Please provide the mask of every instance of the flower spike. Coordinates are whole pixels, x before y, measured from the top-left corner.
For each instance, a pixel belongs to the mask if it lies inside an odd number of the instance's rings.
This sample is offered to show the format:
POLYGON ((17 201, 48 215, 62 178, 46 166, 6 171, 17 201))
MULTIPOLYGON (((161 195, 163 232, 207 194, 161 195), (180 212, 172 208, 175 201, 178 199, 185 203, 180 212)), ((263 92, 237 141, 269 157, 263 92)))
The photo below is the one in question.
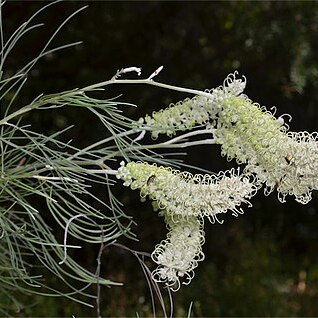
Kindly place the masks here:
POLYGON ((175 216, 180 216, 186 219, 193 216, 200 217, 207 217, 214 222, 218 221, 217 215, 221 213, 226 213, 229 209, 235 217, 243 212, 237 208, 243 203, 250 205, 249 199, 257 192, 257 188, 253 183, 253 178, 245 174, 240 175, 233 169, 226 172, 222 172, 217 175, 193 175, 187 172, 182 172, 165 167, 160 167, 146 163, 138 162, 129 162, 126 166, 123 162, 117 173, 117 178, 124 180, 124 186, 130 186, 132 190, 139 189, 142 200, 145 200, 148 195, 151 200, 156 202, 154 206, 160 210, 165 210, 168 215, 175 216))

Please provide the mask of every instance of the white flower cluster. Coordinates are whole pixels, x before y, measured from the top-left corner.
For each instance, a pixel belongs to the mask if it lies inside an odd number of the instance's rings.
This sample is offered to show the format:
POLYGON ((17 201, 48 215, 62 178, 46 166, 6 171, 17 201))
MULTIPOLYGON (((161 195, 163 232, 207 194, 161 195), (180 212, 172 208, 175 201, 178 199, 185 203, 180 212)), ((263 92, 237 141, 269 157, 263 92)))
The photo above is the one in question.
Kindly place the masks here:
POLYGON ((148 196, 153 202, 154 208, 164 214, 169 231, 167 238, 158 245, 152 255, 153 259, 159 266, 153 273, 153 278, 157 281, 164 282, 174 289, 180 288, 180 282, 189 283, 194 274, 193 270, 204 256, 201 249, 204 240, 203 225, 203 218, 206 217, 212 222, 218 221, 218 215, 231 210, 234 217, 243 212, 240 207, 242 203, 250 205, 249 200, 261 186, 265 185, 265 195, 276 189, 280 201, 284 203, 286 195, 293 195, 298 202, 305 204, 311 199, 312 190, 318 189, 318 133, 298 132, 288 132, 288 125, 284 123, 283 116, 277 118, 264 107, 252 102, 247 96, 242 94, 246 84, 246 79, 236 79, 236 73, 229 75, 221 87, 211 90, 208 96, 204 94, 178 103, 144 118, 147 125, 151 130, 154 139, 162 132, 171 136, 178 130, 188 130, 201 125, 213 130, 214 142, 221 145, 221 154, 229 160, 235 159, 237 163, 246 165, 241 175, 233 169, 217 175, 193 175, 189 173, 139 162, 122 163, 117 173, 117 177, 123 180, 125 185, 139 190, 143 201, 148 196))
POLYGON ((151 128, 152 139, 156 139, 160 133, 172 136, 178 131, 182 131, 190 129, 197 125, 202 125, 206 126, 214 122, 220 110, 221 105, 224 100, 226 100, 227 96, 236 96, 242 93, 246 85, 246 79, 236 79, 237 72, 232 73, 225 80, 222 86, 219 87, 206 92, 210 93, 210 97, 202 96, 196 96, 191 99, 188 98, 176 104, 171 104, 168 108, 152 113, 152 116, 146 115, 145 119, 141 118, 140 123, 146 122, 147 126, 151 128))
POLYGON ((318 188, 318 170, 317 133, 298 132, 298 133, 288 132, 288 125, 284 124, 283 117, 275 118, 273 114, 258 104, 251 101, 247 96, 242 94, 246 84, 246 79, 236 79, 237 72, 229 75, 221 87, 211 90, 211 97, 199 96, 178 103, 158 112, 154 112, 152 117, 146 116, 145 121, 152 130, 152 135, 155 139, 161 133, 174 134, 176 130, 188 130, 202 124, 213 130, 214 142, 221 144, 222 148, 221 154, 230 160, 236 159, 237 163, 246 165, 245 169, 246 173, 255 175, 255 186, 265 185, 265 195, 277 189, 279 201, 284 202, 287 195, 293 195, 298 202, 305 204, 311 200, 311 191, 318 188))
POLYGON ((249 175, 235 173, 234 169, 217 175, 193 175, 189 173, 140 162, 129 162, 126 166, 123 162, 117 172, 117 177, 123 180, 125 186, 129 186, 133 189, 140 189, 141 199, 145 200, 147 196, 153 201, 155 209, 159 209, 160 213, 164 215, 170 231, 166 240, 160 243, 156 248, 153 254, 153 258, 159 266, 152 274, 157 281, 164 281, 170 286, 177 284, 179 286, 179 277, 185 277, 185 283, 189 282, 193 275, 193 269, 197 266, 197 262, 203 258, 201 247, 203 243, 203 217, 207 217, 212 222, 219 221, 217 217, 218 213, 224 213, 230 210, 234 216, 244 212, 238 207, 243 203, 251 205, 248 200, 257 192, 257 188, 249 175))
POLYGON ((152 276, 155 281, 164 283, 175 291, 180 288, 181 280, 183 284, 189 284, 194 275, 194 269, 198 266, 198 262, 204 260, 204 255, 201 248, 204 243, 203 221, 201 218, 191 217, 185 219, 181 217, 174 217, 173 219, 167 213, 165 218, 169 232, 167 235, 167 239, 158 244, 152 254, 153 261, 159 265, 152 273, 152 276))
POLYGON ((299 132, 287 132, 288 140, 288 155, 284 158, 288 164, 284 170, 284 174, 276 185, 277 189, 281 195, 281 201, 284 202, 286 195, 294 195, 297 201, 304 204, 308 203, 312 197, 312 190, 318 190, 318 138, 317 133, 299 132))
POLYGON ((154 203, 155 208, 164 210, 172 217, 176 215, 185 218, 191 216, 208 217, 212 223, 219 221, 216 214, 225 213, 230 210, 235 217, 243 211, 238 207, 243 203, 250 205, 248 200, 257 192, 257 188, 254 183, 252 178, 245 174, 240 175, 233 169, 226 172, 222 172, 217 175, 201 175, 199 174, 193 175, 187 172, 182 172, 165 167, 159 167, 145 163, 139 162, 129 162, 126 166, 123 162, 117 173, 117 177, 124 180, 124 185, 129 186, 133 189, 140 189, 140 195, 144 201, 147 195, 154 203))
POLYGON ((245 171, 256 175, 258 184, 266 184, 265 193, 267 194, 277 188, 279 200, 284 203, 286 195, 294 195, 296 200, 301 203, 307 203, 311 198, 311 191, 318 188, 318 152, 317 133, 310 134, 306 132, 293 133, 291 132, 287 133, 287 128, 283 125, 281 118, 278 120, 269 112, 263 107, 262 109, 258 104, 252 103, 246 96, 242 95, 237 97, 233 96, 224 101, 222 107, 214 133, 217 143, 222 144, 222 155, 226 155, 228 159, 236 158, 237 162, 246 164, 245 171))

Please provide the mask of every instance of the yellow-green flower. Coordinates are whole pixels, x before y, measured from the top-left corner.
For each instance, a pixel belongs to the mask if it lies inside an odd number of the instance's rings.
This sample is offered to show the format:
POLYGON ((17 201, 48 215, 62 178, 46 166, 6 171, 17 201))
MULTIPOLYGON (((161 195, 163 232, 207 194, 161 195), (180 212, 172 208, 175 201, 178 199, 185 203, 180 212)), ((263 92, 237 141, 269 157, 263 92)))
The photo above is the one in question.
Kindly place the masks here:
POLYGON ((213 223, 218 220, 217 215, 221 213, 226 213, 229 209, 236 216, 243 211, 239 206, 243 203, 250 204, 248 200, 257 192, 257 188, 253 183, 254 179, 245 174, 239 175, 234 169, 214 175, 193 175, 187 172, 182 172, 165 167, 160 167, 146 163, 138 162, 127 162, 127 166, 123 162, 117 173, 117 177, 124 180, 124 185, 129 186, 133 189, 140 189, 140 194, 143 201, 148 195, 151 200, 156 202, 155 206, 159 209, 164 209, 170 216, 181 216, 185 218, 192 216, 201 217, 208 217, 213 223))
POLYGON ((157 112, 153 112, 151 116, 147 115, 140 120, 141 123, 145 121, 146 125, 151 129, 152 138, 156 139, 161 134, 166 134, 169 136, 173 136, 178 131, 182 131, 191 129, 196 126, 208 126, 215 121, 221 108, 222 102, 227 99, 228 96, 239 96, 243 91, 246 84, 246 79, 236 79, 237 71, 227 77, 224 82, 223 86, 210 90, 205 91, 210 93, 210 97, 202 96, 196 96, 191 99, 188 98, 183 101, 179 102, 157 112))
MULTIPOLYGON (((210 97, 204 96, 195 96, 194 98, 185 100, 153 114, 145 118, 146 123, 151 129, 153 138, 157 138, 160 133, 165 133, 171 136, 178 130, 190 130, 197 126, 205 126, 213 132, 213 142, 221 145, 221 154, 229 160, 235 159, 237 163, 245 165, 245 173, 255 175, 255 187, 265 186, 264 194, 268 194, 277 189, 279 201, 284 202, 287 195, 293 195, 298 202, 305 204, 310 201, 312 190, 318 190, 318 149, 317 133, 299 132, 288 132, 288 126, 284 121, 283 116, 277 118, 263 106, 252 102, 247 96, 242 94, 246 84, 246 79, 237 79, 235 73, 229 75, 222 86, 210 91, 210 97)), ((212 205, 219 208, 220 203, 212 205)), ((204 209, 211 214, 211 209, 204 209)))
POLYGON ((265 108, 254 103, 245 96, 241 95, 236 97, 229 97, 223 104, 214 132, 215 142, 222 145, 222 155, 227 157, 230 161, 234 157, 239 164, 246 164, 245 171, 256 175, 258 184, 265 183, 265 195, 277 189, 279 195, 279 199, 284 203, 286 195, 294 195, 296 200, 301 203, 307 203, 311 198, 311 193, 313 189, 318 189, 318 152, 317 133, 299 132, 300 133, 288 132, 281 117, 277 119, 269 112, 265 108))
POLYGON ((204 242, 203 218, 207 217, 211 222, 219 221, 217 217, 218 213, 224 213, 230 210, 236 216, 244 211, 239 207, 243 203, 250 204, 248 200, 257 192, 257 188, 250 177, 236 173, 234 169, 217 175, 193 175, 187 172, 182 172, 165 167, 161 167, 141 162, 130 162, 125 165, 123 161, 117 172, 117 177, 123 180, 125 186, 129 186, 133 189, 139 189, 141 197, 144 201, 147 196, 154 202, 154 207, 164 215, 169 231, 167 238, 155 247, 152 258, 159 266, 152 273, 154 281, 163 282, 173 290, 178 290, 181 283, 188 284, 194 276, 194 269, 204 257, 201 247, 204 242))

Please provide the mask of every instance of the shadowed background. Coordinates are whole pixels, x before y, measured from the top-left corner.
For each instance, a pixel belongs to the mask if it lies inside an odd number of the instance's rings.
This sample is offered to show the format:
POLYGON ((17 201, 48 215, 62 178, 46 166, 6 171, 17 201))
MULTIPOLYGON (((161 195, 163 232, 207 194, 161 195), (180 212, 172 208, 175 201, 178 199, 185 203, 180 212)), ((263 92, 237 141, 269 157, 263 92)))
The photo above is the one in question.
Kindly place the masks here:
MULTIPOLYGON (((71 20, 53 42, 55 46, 82 39, 82 44, 48 56, 37 64, 20 96, 16 107, 24 106, 41 93, 49 93, 84 86, 111 78, 119 68, 130 66, 141 66, 145 77, 161 65, 165 67, 156 80, 167 83, 198 89, 212 88, 220 85, 227 74, 237 70, 248 78, 245 92, 252 100, 268 107, 276 106, 278 115, 289 112, 293 117, 290 130, 318 131, 318 62, 318 2, 211 2, 161 1, 141 2, 109 1, 89 2, 69 1, 56 4, 41 14, 36 21, 45 22, 45 26, 33 32, 22 40, 9 58, 6 71, 13 72, 38 53, 59 24, 70 14, 82 6, 89 4, 88 8, 71 20)), ((196 270, 196 275, 191 284, 183 287, 174 295, 175 316, 186 316, 189 304, 193 301, 193 316, 318 316, 318 267, 317 248, 318 216, 317 212, 318 196, 314 192, 312 201, 306 205, 298 204, 290 197, 285 204, 279 203, 275 193, 265 198, 261 192, 252 199, 253 207, 245 210, 245 214, 237 218, 225 214, 223 225, 205 224, 206 242, 203 248, 206 258, 196 270)), ((102 290, 102 304, 103 316, 134 316, 137 311, 142 316, 151 316, 150 294, 142 271, 133 255, 119 248, 111 247, 104 253, 102 276, 125 283, 123 287, 102 290)), ((65 135, 65 139, 72 138, 75 145, 84 146, 108 134, 103 127, 83 111, 68 109, 34 113, 25 118, 38 131, 50 133, 75 123, 75 127, 65 135)), ((139 194, 118 187, 118 196, 126 206, 126 212, 134 217, 137 224, 134 230, 140 241, 118 240, 130 248, 150 252, 167 233, 162 220, 153 212, 149 203, 139 203, 139 194)), ((123 94, 119 100, 137 104, 137 108, 124 109, 126 115, 136 119, 189 96, 153 87, 132 85, 108 86, 102 96, 108 98, 123 94)), ((36 298, 39 303, 36 308, 26 310, 21 316, 94 316, 96 312, 73 303, 56 299, 36 298)), ((16 1, 5 4, 3 14, 5 38, 47 2, 16 1)), ((196 146, 184 159, 187 163, 199 166, 215 172, 237 166, 233 163, 221 158, 218 146, 202 147, 196 146)), ((73 255, 82 265, 94 270, 97 248, 88 246, 73 255)), ((54 283, 55 278, 46 277, 54 283)))

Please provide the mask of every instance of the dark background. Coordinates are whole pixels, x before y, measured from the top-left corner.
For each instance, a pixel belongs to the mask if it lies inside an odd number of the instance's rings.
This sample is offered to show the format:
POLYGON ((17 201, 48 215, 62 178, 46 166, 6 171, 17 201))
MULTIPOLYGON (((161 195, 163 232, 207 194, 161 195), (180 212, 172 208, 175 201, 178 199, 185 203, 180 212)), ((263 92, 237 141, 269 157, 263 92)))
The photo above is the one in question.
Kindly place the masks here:
MULTIPOLYGON (((41 14, 35 22, 45 22, 45 26, 30 33, 17 46, 8 60, 5 72, 13 72, 38 53, 59 24, 70 14, 82 6, 89 4, 88 8, 80 13, 67 24, 52 43, 51 47, 82 39, 83 44, 65 50, 42 59, 33 70, 16 104, 16 108, 26 104, 41 93, 52 93, 77 87, 81 87, 111 78, 118 69, 129 66, 141 66, 146 77, 162 64, 165 68, 156 79, 162 82, 198 89, 212 88, 221 85, 227 74, 236 70, 247 77, 246 94, 253 100, 269 107, 276 105, 278 115, 289 113, 294 117, 290 125, 292 131, 306 130, 317 131, 318 103, 318 2, 305 1, 263 2, 155 1, 69 1, 56 4, 41 14)), ((297 204, 291 196, 284 205, 279 202, 275 193, 265 198, 261 192, 252 201, 253 207, 245 210, 245 214, 236 219, 226 214, 223 225, 205 224, 206 242, 203 249, 207 259, 197 267, 195 277, 189 286, 184 286, 174 295, 175 316, 186 316, 189 305, 193 300, 193 316, 318 316, 318 280, 317 235, 318 231, 317 194, 313 193, 313 200, 307 205, 297 204)), ((106 251, 103 260, 103 277, 124 282, 125 286, 102 290, 102 308, 104 316, 135 316, 136 311, 142 316, 151 316, 151 306, 148 288, 139 264, 133 255, 119 248, 113 247, 106 251)), ((102 127, 85 113, 67 110, 35 112, 24 120, 31 121, 34 129, 48 134, 75 122, 76 126, 71 132, 75 145, 84 146, 107 134, 102 127)), ((138 194, 122 188, 117 194, 126 205, 126 212, 134 217, 137 225, 134 229, 140 241, 119 240, 128 247, 149 252, 167 234, 162 219, 157 217, 148 203, 140 203, 138 194)), ((136 119, 188 96, 154 87, 130 85, 107 87, 104 97, 112 97, 122 93, 121 100, 137 104, 138 108, 127 108, 126 115, 136 119)), ((36 297, 39 304, 34 308, 25 310, 21 315, 38 316, 94 316, 95 312, 72 302, 36 297)), ((47 2, 9 1, 3 8, 5 39, 21 23, 47 2)), ((235 166, 220 156, 218 146, 192 148, 184 161, 214 171, 235 166)), ((85 253, 73 255, 79 262, 89 268, 95 265, 96 251, 95 247, 87 247, 85 253)), ((55 279, 46 277, 53 285, 55 279)))

